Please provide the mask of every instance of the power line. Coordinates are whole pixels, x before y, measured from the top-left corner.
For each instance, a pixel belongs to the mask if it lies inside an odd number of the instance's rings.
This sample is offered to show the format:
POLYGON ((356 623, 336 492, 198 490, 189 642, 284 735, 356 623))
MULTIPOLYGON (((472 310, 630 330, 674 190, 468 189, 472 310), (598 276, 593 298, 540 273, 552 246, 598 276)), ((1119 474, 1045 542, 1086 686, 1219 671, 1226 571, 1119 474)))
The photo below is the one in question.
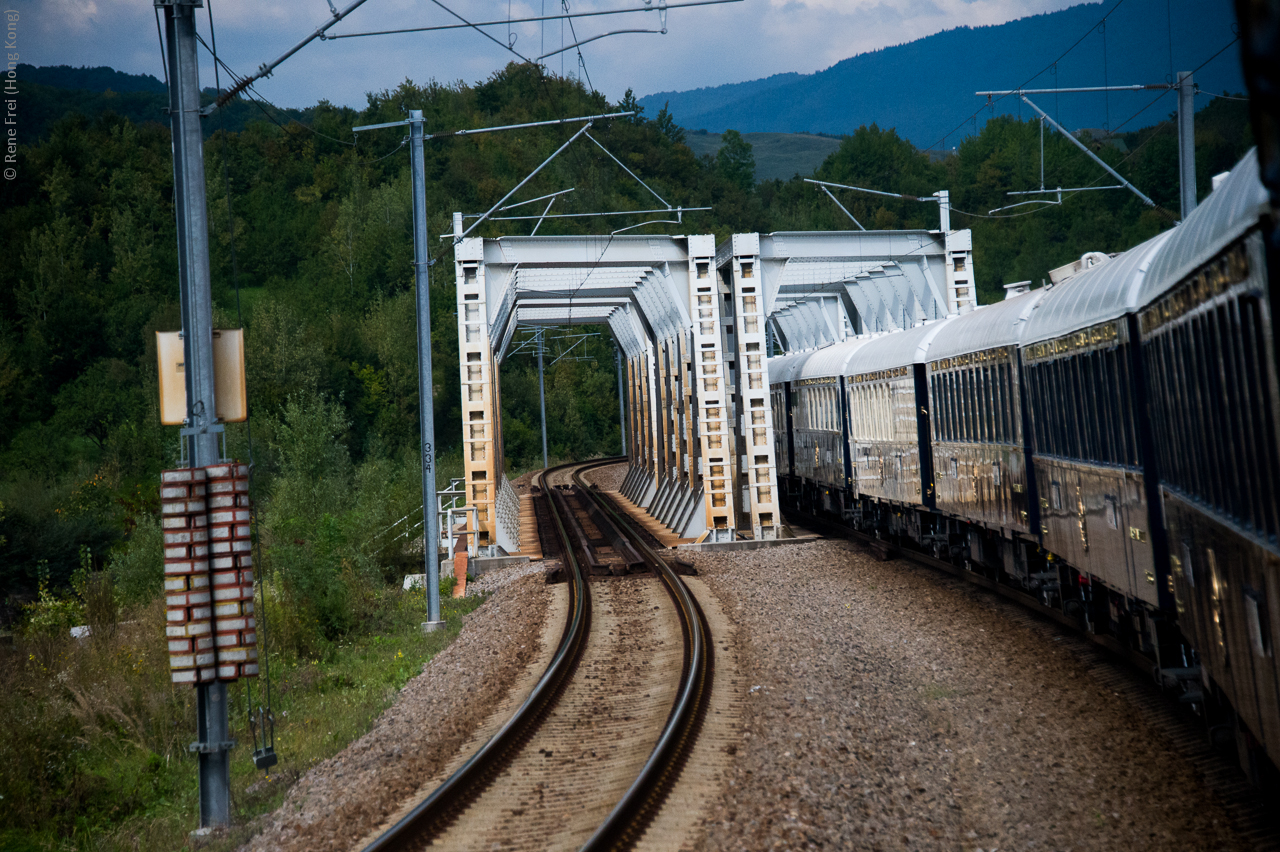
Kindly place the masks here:
POLYGON ((533 64, 532 60, 515 50, 513 46, 509 44, 505 44, 481 28, 464 17, 443 4, 440 0, 430 0, 436 5, 456 18, 468 27, 483 35, 491 41, 503 48, 527 63, 533 64))
MULTIPOLYGON (((1098 22, 1093 25, 1074 43, 1055 59, 1038 72, 1027 79, 1016 89, 1022 89, 1029 83, 1054 68, 1056 77, 1056 65, 1077 47, 1100 26, 1105 26, 1105 22, 1122 4, 1125 0, 1118 0, 1115 4, 1098 22)), ((965 124, 975 119, 982 110, 990 106, 994 109, 994 104, 1002 100, 1010 95, 1004 95, 992 101, 992 100, 977 109, 926 150, 931 150, 945 143, 945 139, 965 124)))
MULTIPOLYGON (((1172 124, 1172 120, 1166 119, 1155 127, 1151 134, 1121 160, 1115 167, 1122 166, 1134 157, 1164 129, 1172 124)), ((968 212, 952 207, 953 212, 972 217, 988 219, 999 219, 1016 218, 1042 212, 1050 208, 1046 206, 1014 214, 999 216, 968 212)), ((1170 88, 1163 91, 1108 133, 1113 136, 1122 128, 1140 116, 1174 89, 1170 88)), ((1220 56, 1239 40, 1238 35, 1191 71, 1193 75, 1220 56)), ((1171 221, 1177 221, 1177 216, 1157 203, 1153 209, 1171 221)), ((1102 175, 1086 186, 1092 187, 1102 180, 1102 175)), ((1063 200, 1069 199, 1078 192, 1064 193, 1063 200)), ((1233 100, 1249 100, 1246 98, 1226 98, 1233 100)))

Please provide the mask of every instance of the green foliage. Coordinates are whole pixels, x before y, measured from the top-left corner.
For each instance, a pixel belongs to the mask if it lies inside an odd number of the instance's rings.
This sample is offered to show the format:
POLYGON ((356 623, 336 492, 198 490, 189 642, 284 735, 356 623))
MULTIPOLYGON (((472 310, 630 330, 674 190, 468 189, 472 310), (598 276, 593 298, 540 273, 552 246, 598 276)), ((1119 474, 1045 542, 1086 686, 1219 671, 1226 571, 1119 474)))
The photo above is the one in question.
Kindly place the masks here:
POLYGON ((734 130, 728 130, 722 135, 723 143, 716 155, 716 167, 718 172, 724 179, 744 192, 748 192, 753 188, 755 181, 755 162, 751 145, 744 140, 739 132, 734 130))
MULTIPOLYGON (((278 562, 301 578, 317 558, 316 588, 337 589, 343 573, 391 572, 386 559, 355 555, 385 518, 366 510, 386 488, 397 495, 387 505, 408 512, 418 444, 418 388, 407 160, 394 133, 362 135, 356 148, 346 143, 351 125, 400 119, 408 108, 423 108, 433 131, 616 110, 597 93, 533 67, 512 64, 477 84, 410 83, 372 94, 361 111, 321 103, 299 114, 308 124, 213 119, 206 147, 212 276, 219 325, 246 327, 255 483, 268 571, 278 562)), ((155 531, 142 520, 156 511, 155 474, 177 458, 177 430, 157 424, 154 332, 179 327, 171 153, 167 127, 104 108, 105 94, 46 88, 30 95, 59 105, 39 140, 19 147, 18 179, 0 184, 0 245, 13 262, 0 269, 0 497, 9 510, 1 520, 0 592, 35 593, 37 561, 47 559, 52 586, 66 588, 83 544, 103 558, 124 598, 143 594, 140 567, 155 531)), ((997 220, 976 216, 1008 202, 1007 191, 1039 186, 1039 125, 1000 117, 944 160, 931 159, 888 129, 860 127, 815 172, 824 179, 920 196, 951 188, 954 227, 973 227, 980 297, 996 300, 1004 283, 1040 277, 1086 250, 1120 251, 1170 223, 1122 191, 1083 193, 1052 209, 997 220)), ((682 231, 727 238, 732 232, 848 228, 846 216, 799 180, 754 182, 755 152, 738 133, 727 133, 715 157, 695 157, 667 108, 592 130, 611 152, 672 203, 714 208, 687 216, 682 231)), ((430 292, 437 448, 456 458, 462 441, 451 243, 433 237, 451 229, 451 212, 485 210, 564 142, 570 129, 543 128, 431 142, 426 147, 428 227, 437 256, 430 292)), ((619 447, 616 386, 611 347, 604 340, 582 347, 588 361, 564 360, 546 369, 550 451, 558 459, 612 453, 619 447)), ((525 187, 523 198, 576 186, 555 207, 565 213, 646 208, 653 198, 602 152, 584 143, 572 146, 525 187)), ((512 356, 502 370, 506 459, 514 470, 542 462, 536 376, 531 357, 512 356)), ((1176 146, 1167 127, 1125 134, 1120 148, 1094 142, 1103 155, 1169 210, 1176 208, 1176 146)), ((1197 116, 1201 193, 1214 173, 1230 166, 1250 142, 1246 105, 1218 99, 1197 116)), ((935 228, 935 205, 845 193, 841 199, 868 228, 935 228)), ((1045 144, 1046 183, 1067 186, 1096 184, 1101 172, 1066 141, 1050 133, 1045 144)), ((546 220, 539 234, 608 233, 637 221, 621 217, 546 220)), ((245 424, 227 429, 228 447, 241 459, 251 454, 245 424)), ((525 233, 530 223, 488 222, 477 234, 525 233)), ((342 635, 343 598, 336 595, 327 636, 342 635)), ((66 79, 107 80, 97 71, 66 79)), ((637 106, 632 92, 619 107, 637 106)))
MULTIPOLYGON (((634 95, 633 89, 629 87, 618 105, 618 112, 635 112, 636 115, 625 120, 634 125, 640 125, 644 123, 643 113, 644 107, 640 105, 634 95)), ((670 117, 668 112, 666 120, 670 121, 670 117)))
POLYGON ((138 519, 135 527, 125 546, 113 553, 109 561, 107 570, 110 574, 122 600, 128 603, 139 603, 153 600, 161 593, 163 586, 163 574, 156 569, 163 561, 163 540, 159 520, 149 514, 143 514, 138 519))
MULTIPOLYGON (((686 131, 675 122, 665 104, 656 117, 655 124, 659 132, 669 141, 673 144, 684 144, 686 137, 686 131)), ((643 112, 643 107, 639 107, 637 103, 636 108, 643 112)))

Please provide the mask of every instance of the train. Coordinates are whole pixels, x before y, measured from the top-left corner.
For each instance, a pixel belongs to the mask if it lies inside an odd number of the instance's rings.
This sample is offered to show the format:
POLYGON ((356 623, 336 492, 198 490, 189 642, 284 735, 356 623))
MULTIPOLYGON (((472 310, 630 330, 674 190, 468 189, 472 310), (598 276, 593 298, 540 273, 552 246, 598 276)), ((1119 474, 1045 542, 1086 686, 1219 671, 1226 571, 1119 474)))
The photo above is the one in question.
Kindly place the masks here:
POLYGON ((1008 296, 1004 301, 900 331, 856 337, 818 349, 775 356, 768 363, 779 486, 785 511, 823 518, 943 560, 1020 590, 1131 657, 1148 662, 1160 683, 1205 717, 1216 743, 1235 750, 1254 783, 1275 789, 1280 761, 1280 443, 1280 377, 1273 321, 1280 266, 1266 251, 1271 209, 1254 150, 1245 156, 1183 222, 1117 256, 1090 253, 1061 273, 1059 283, 1008 296))

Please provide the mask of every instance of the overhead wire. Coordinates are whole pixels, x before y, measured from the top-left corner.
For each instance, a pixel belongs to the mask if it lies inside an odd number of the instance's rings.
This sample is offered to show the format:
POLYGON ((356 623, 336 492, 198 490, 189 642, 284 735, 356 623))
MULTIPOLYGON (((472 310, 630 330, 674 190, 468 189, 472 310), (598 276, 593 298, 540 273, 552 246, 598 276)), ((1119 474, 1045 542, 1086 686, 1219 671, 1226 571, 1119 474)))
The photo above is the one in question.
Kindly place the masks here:
MULTIPOLYGON (((1109 134, 1113 136, 1121 129, 1133 121, 1165 97, 1175 90, 1171 88, 1162 91, 1146 104, 1114 128, 1109 134)), ((1155 126, 1151 134, 1116 164, 1116 168, 1128 162, 1165 128, 1173 125, 1173 119, 1168 119, 1155 126)), ((952 207, 952 211, 964 215, 978 218, 991 219, 1017 218, 1041 212, 1050 208, 1046 206, 1022 212, 1000 216, 968 212, 952 207)), ((1189 72, 1193 75, 1215 60, 1239 40, 1237 34, 1233 39, 1189 72)), ((1154 210, 1172 221, 1176 221, 1177 215, 1157 204, 1154 210)), ((1093 187, 1102 180, 1104 176, 1099 176, 1086 186, 1093 187)), ((1063 201, 1079 193, 1073 192, 1063 194, 1063 201)), ((1214 96, 1234 100, 1249 100, 1224 96, 1214 96)))
MULTIPOLYGON (((295 124, 313 134, 338 144, 354 148, 359 148, 357 141, 348 141, 336 138, 322 132, 292 116, 259 93, 251 83, 240 93, 261 112, 272 123, 283 130, 288 131, 288 125, 282 123, 266 109, 267 106, 284 116, 290 124, 295 124)), ((239 83, 243 78, 227 65, 197 33, 197 40, 213 55, 215 62, 215 75, 220 67, 234 82, 239 83)), ((409 142, 406 135, 395 149, 385 155, 371 159, 355 160, 354 165, 370 165, 383 161, 401 150, 409 142)))
POLYGON ((154 5, 153 10, 155 14, 155 18, 158 38, 161 52, 162 67, 165 81, 166 89, 169 89, 169 80, 167 72, 167 67, 168 63, 158 11, 159 7, 154 5))
POLYGON ((431 0, 434 4, 450 14, 469 27, 483 35, 491 41, 508 51, 527 63, 532 63, 532 60, 515 50, 513 45, 509 44, 505 44, 484 30, 438 0, 431 0))
MULTIPOLYGON (((1056 79, 1056 67, 1059 62, 1073 51, 1115 12, 1126 0, 1119 0, 1108 10, 1098 22, 1091 26, 1082 36, 1055 59, 1038 72, 1019 85, 1015 91, 1023 88, 1028 84, 1051 69, 1055 69, 1054 75, 1056 79)), ((994 104, 1011 95, 1007 94, 988 101, 959 123, 939 140, 924 150, 931 150, 945 143, 946 138, 972 120, 985 108, 992 106, 994 112, 994 104)))

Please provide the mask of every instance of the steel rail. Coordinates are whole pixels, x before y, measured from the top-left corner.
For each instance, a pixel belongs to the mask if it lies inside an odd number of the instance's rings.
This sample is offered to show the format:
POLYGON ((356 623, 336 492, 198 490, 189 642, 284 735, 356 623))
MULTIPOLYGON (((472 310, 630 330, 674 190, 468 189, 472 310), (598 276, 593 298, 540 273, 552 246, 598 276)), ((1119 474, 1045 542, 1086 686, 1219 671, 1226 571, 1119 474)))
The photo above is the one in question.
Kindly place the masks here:
MULTIPOLYGON (((550 664, 530 694, 513 715, 476 753, 423 801, 382 835, 365 847, 364 852, 416 848, 443 831, 481 793, 519 750, 555 704, 576 668, 586 644, 590 620, 590 603, 584 574, 579 567, 563 523, 552 501, 548 500, 552 516, 563 544, 571 598, 567 623, 559 646, 550 664)), ((543 472, 537 479, 545 494, 547 474, 573 465, 563 465, 543 472)))
POLYGON ((572 477, 583 493, 596 503, 652 566, 664 583, 676 606, 684 630, 685 660, 676 701, 656 745, 637 778, 603 823, 583 846, 582 852, 628 849, 634 845, 659 809, 678 777, 704 718, 711 691, 713 652, 705 617, 687 586, 671 568, 632 527, 612 502, 586 485, 581 476, 583 471, 618 461, 609 460, 576 469, 572 477))

